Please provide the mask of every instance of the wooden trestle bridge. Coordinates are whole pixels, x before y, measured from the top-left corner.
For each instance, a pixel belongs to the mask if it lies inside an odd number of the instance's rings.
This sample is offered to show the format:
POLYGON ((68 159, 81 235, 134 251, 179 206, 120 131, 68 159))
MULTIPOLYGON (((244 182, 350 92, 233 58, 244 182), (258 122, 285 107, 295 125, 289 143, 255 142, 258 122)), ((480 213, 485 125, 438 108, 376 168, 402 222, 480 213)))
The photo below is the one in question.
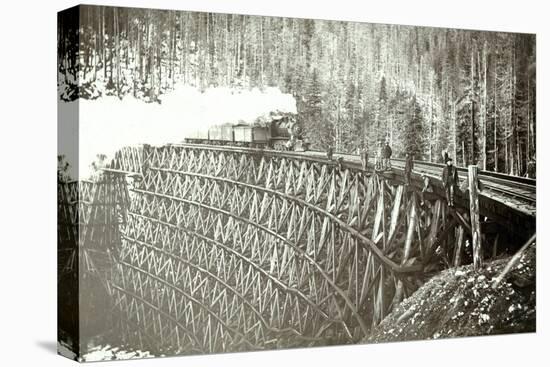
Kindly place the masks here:
MULTIPOLYGON (((81 280, 85 273, 100 280, 110 297, 113 323, 128 343, 164 353, 204 353, 357 342, 385 317, 396 304, 416 290, 427 278, 442 269, 472 262, 471 243, 472 229, 468 194, 458 194, 455 208, 448 208, 442 187, 434 177, 429 181, 415 173, 410 185, 405 186, 400 169, 382 173, 361 170, 359 163, 347 158, 340 165, 318 154, 268 151, 233 147, 182 144, 159 147, 144 146, 121 149, 97 181, 59 184, 59 211, 61 272, 78 272, 81 280)), ((502 252, 505 246, 518 245, 535 232, 535 215, 509 203, 505 197, 485 196, 482 191, 479 202, 481 217, 481 248, 486 259, 502 252)))

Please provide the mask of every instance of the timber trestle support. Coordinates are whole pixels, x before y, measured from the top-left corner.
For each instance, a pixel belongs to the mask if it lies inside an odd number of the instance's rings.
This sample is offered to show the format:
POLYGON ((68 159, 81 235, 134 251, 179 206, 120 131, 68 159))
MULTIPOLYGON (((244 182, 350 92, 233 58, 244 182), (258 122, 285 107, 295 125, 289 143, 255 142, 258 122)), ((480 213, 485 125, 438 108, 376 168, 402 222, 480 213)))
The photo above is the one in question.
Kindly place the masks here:
MULTIPOLYGON (((204 353, 358 342, 404 298, 416 290, 433 272, 472 261, 465 244, 470 232, 469 213, 465 208, 448 208, 444 197, 436 193, 423 192, 413 185, 407 186, 387 175, 335 164, 324 159, 302 159, 300 155, 252 150, 226 150, 209 146, 170 145, 161 147, 147 146, 121 149, 105 170, 100 184, 89 184, 95 195, 85 194, 91 209, 75 218, 75 208, 61 207, 62 214, 87 228, 80 236, 80 243, 85 247, 110 253, 112 268, 106 277, 117 321, 127 341, 151 350, 184 353, 204 353), (106 186, 99 192, 92 185, 106 186)), ((76 236, 75 230, 66 234, 76 236)))

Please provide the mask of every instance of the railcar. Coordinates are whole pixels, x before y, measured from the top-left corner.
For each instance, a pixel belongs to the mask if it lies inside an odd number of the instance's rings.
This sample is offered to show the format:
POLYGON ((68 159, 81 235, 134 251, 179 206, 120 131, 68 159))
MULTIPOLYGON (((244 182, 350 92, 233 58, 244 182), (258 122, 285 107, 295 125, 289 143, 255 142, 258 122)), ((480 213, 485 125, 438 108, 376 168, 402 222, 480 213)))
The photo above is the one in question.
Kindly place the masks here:
POLYGON ((271 137, 271 133, 269 127, 254 126, 242 124, 233 127, 234 139, 235 145, 241 146, 262 148, 270 146, 271 137))
POLYGON ((206 130, 202 130, 198 129, 200 130, 194 130, 188 133, 186 138, 185 139, 186 143, 199 144, 209 141, 209 130, 205 129, 206 130))
POLYGON ((193 131, 185 138, 185 142, 196 144, 229 145, 258 148, 267 148, 279 150, 284 150, 307 151, 308 145, 302 138, 301 130, 295 122, 295 121, 287 116, 281 117, 273 117, 270 122, 258 123, 254 124, 240 123, 236 125, 229 124, 215 125, 207 129, 193 131))

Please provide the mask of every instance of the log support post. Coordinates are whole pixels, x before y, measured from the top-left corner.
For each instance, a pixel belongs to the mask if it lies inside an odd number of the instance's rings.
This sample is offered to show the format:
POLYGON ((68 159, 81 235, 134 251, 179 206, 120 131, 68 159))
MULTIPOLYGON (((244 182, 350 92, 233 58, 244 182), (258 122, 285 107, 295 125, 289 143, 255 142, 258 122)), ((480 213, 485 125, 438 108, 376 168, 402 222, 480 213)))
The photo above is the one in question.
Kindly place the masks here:
MULTIPOLYGON (((417 223, 416 194, 413 192, 410 199, 410 211, 408 217, 408 222, 407 227, 406 238, 402 256, 401 265, 405 265, 411 253, 415 230, 417 223)), ((393 304, 394 309, 400 303, 403 298, 404 294, 403 283, 400 279, 398 281, 394 297, 393 304)))
POLYGON ((473 257, 474 269, 478 269, 482 266, 481 245, 481 233, 479 217, 479 201, 478 192, 479 188, 478 183, 478 169, 477 165, 470 165, 468 168, 468 175, 470 210, 473 257))
POLYGON ((458 225, 456 229, 456 236, 455 249, 453 261, 453 267, 457 267, 461 266, 462 258, 463 244, 464 228, 460 225, 458 225))

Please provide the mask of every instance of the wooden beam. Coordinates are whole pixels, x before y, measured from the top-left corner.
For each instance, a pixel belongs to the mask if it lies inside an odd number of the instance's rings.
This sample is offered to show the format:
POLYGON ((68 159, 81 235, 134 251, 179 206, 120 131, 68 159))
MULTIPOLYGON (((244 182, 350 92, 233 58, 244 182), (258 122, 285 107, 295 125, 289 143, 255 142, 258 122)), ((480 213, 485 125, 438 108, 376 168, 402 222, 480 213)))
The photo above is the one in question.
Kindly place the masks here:
POLYGON ((379 233, 383 215, 383 206, 384 204, 383 195, 380 194, 383 193, 383 187, 379 186, 379 193, 377 203, 377 207, 374 221, 372 234, 372 238, 373 242, 377 238, 379 233))
POLYGON ((521 258, 521 257, 525 251, 532 243, 536 241, 536 233, 531 236, 531 237, 517 252, 507 264, 503 270, 496 279, 493 284, 492 287, 494 290, 499 284, 504 279, 511 269, 515 267, 521 258))
POLYGON ((442 207, 442 200, 437 200, 435 204, 432 208, 433 212, 432 213, 432 219, 430 224, 430 228, 428 236, 427 246, 426 247, 425 256, 430 257, 433 253, 437 237, 438 237, 439 225, 441 215, 442 207))
POLYGON ((417 223, 417 209, 415 204, 416 198, 416 194, 413 193, 412 198, 411 196, 412 203, 410 207, 410 213, 408 222, 408 226, 405 244, 404 245, 404 249, 401 264, 403 264, 407 261, 409 256, 410 256, 414 234, 417 223))
MULTIPOLYGON (((407 232, 401 261, 401 265, 404 265, 407 261, 410 255, 416 226, 417 225, 416 200, 416 195, 414 192, 411 197, 410 213, 409 214, 407 232)), ((393 307, 397 306, 403 297, 403 282, 399 278, 398 283, 396 288, 396 292, 393 301, 393 307)))
POLYGON ((461 265, 462 251, 463 243, 464 227, 461 226, 457 226, 457 233, 458 231, 456 238, 455 249, 453 263, 453 267, 457 267, 461 265))
POLYGON ((382 208, 382 223, 383 243, 383 249, 385 252, 386 248, 386 244, 387 240, 386 235, 386 210, 384 197, 385 195, 385 180, 382 180, 380 187, 381 206, 382 208))
POLYGON ((468 178, 470 201, 470 216, 472 232, 473 259, 474 269, 479 269, 482 265, 481 242, 481 234, 479 216, 479 208, 478 185, 478 168, 475 164, 468 167, 468 178))
POLYGON ((470 232, 471 231, 471 227, 467 220, 456 210, 451 209, 450 211, 451 215, 457 219, 466 230, 470 232))
POLYGON ((390 239, 393 237, 394 233, 397 228, 398 221, 401 205, 402 198, 403 196, 404 186, 399 186, 397 187, 392 210, 390 224, 389 233, 388 238, 390 239))
POLYGON ((432 248, 429 250, 432 250, 424 255, 423 264, 428 265, 432 259, 435 253, 436 248, 437 249, 436 245, 438 244, 443 247, 444 240, 448 237, 451 232, 452 234, 451 230, 455 228, 456 221, 454 219, 446 225, 440 232, 434 240, 432 248))

